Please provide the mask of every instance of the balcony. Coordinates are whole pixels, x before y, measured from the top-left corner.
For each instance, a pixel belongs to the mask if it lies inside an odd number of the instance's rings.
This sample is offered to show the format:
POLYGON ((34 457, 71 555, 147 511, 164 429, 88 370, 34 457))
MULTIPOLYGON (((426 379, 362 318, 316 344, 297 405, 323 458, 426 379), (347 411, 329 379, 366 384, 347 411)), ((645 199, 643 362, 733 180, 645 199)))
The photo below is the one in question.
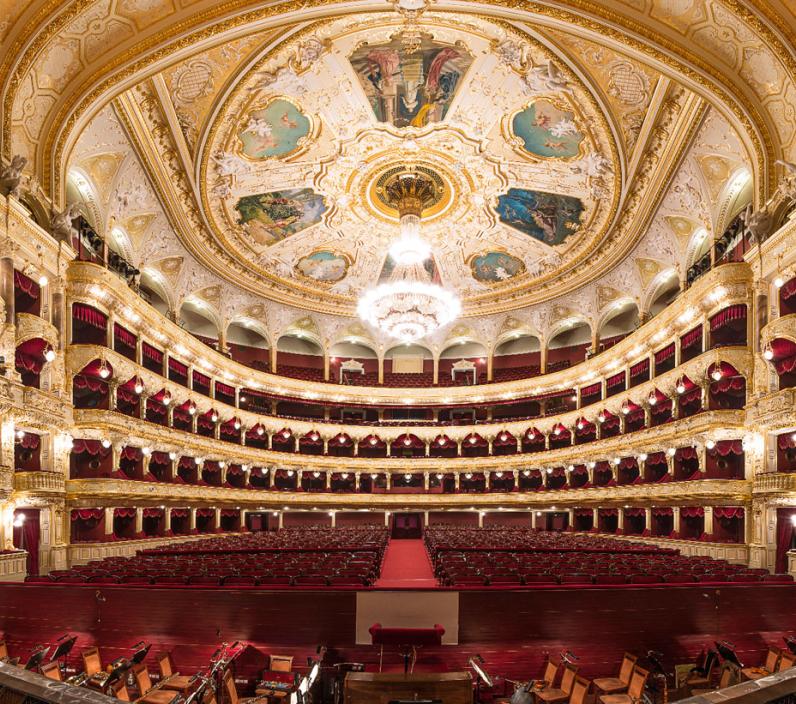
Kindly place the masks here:
POLYGON ((45 495, 61 495, 65 493, 65 479, 63 474, 57 472, 41 471, 18 471, 13 474, 15 492, 28 494, 45 495))

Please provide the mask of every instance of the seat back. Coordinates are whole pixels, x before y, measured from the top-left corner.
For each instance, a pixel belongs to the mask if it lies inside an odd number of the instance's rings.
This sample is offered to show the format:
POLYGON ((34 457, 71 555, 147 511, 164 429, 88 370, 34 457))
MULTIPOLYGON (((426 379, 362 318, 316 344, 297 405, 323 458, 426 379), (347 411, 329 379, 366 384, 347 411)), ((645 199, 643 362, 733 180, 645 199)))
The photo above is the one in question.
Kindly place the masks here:
POLYGON ((270 658, 269 670, 273 672, 292 672, 293 656, 276 655, 271 655, 270 658))
POLYGON ((548 660, 544 673, 543 678, 544 683, 551 688, 554 684, 557 676, 558 670, 558 665, 554 662, 552 660, 548 660))
POLYGON ((780 651, 774 648, 769 648, 766 658, 764 666, 769 672, 773 672, 777 671, 778 661, 779 663, 780 651))
POLYGON ((6 641, 4 640, 0 640, 0 659, 4 659, 9 657, 9 654, 6 641))
POLYGON ((575 681, 578 669, 577 665, 567 664, 565 667, 562 677, 560 689, 567 695, 571 694, 575 681))
POLYGON ((639 667, 635 667, 628 689, 628 694, 632 701, 640 701, 649 675, 649 671, 639 667))
POLYGON ((161 678, 171 677, 175 671, 170 653, 169 652, 158 653, 157 660, 161 678))
POLYGON ((128 702, 131 701, 126 682, 126 678, 122 677, 111 685, 111 691, 114 697, 119 700, 128 702))
POLYGON ((238 696, 237 691, 231 671, 227 670, 224 674, 222 683, 225 691, 228 704, 238 704, 238 696))
POLYGON ((736 674, 734 668, 728 665, 724 667, 721 674, 718 686, 719 689, 724 689, 732 684, 736 674))
POLYGON ((783 651, 780 658, 778 666, 778 671, 788 670, 796 665, 796 655, 790 652, 783 651))
POLYGON ((62 681, 61 673, 59 663, 56 661, 52 661, 40 667, 40 671, 42 675, 50 679, 58 681, 62 681))
POLYGON ((626 652, 623 657, 618 677, 620 681, 627 685, 629 684, 633 671, 638 658, 634 655, 626 652))
POLYGON ((142 663, 139 663, 133 667, 133 673, 141 696, 143 696, 152 689, 152 683, 148 671, 147 666, 142 663))
POLYGON ((102 671, 102 664, 98 648, 94 647, 86 650, 82 652, 85 673, 89 676, 91 676, 102 671))
POLYGON ((584 704, 590 687, 590 681, 582 677, 576 677, 569 698, 569 704, 584 704))

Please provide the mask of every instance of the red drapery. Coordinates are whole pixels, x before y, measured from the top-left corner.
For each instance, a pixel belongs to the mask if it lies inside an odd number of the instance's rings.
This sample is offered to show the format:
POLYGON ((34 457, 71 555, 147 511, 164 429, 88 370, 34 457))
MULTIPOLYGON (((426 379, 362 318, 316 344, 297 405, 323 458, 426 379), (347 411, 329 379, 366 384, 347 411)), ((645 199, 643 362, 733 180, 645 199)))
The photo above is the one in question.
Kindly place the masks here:
POLYGON ((40 288, 38 284, 20 271, 14 270, 14 287, 20 290, 33 300, 38 300, 40 293, 40 288))
POLYGON ((142 514, 144 518, 163 518, 163 509, 157 508, 143 508, 142 514))
POLYGON ((106 330, 107 324, 107 315, 92 307, 82 303, 73 303, 73 318, 79 321, 101 330, 106 330))
POLYGON ((639 376, 645 374, 649 371, 649 359, 645 359, 631 366, 630 371, 630 376, 631 378, 639 376))
POLYGON ((116 394, 117 396, 117 402, 121 401, 127 404, 136 406, 141 398, 133 391, 121 386, 117 388, 116 394))
POLYGON ((796 295, 796 276, 785 283, 780 290, 780 295, 783 300, 787 300, 796 295))
POLYGON ((184 518, 190 515, 190 509, 171 508, 171 515, 172 519, 177 518, 184 518))
POLYGON ((638 468, 638 464, 636 458, 632 457, 625 457, 620 460, 619 469, 627 469, 638 468))
MULTIPOLYGON (((656 366, 662 363, 675 355, 675 343, 672 343, 662 349, 657 351, 654 356, 656 366)), ((685 337, 691 333, 688 333, 682 338, 685 342, 685 337)), ((701 334, 701 327, 696 330, 701 334)))
POLYGON ((625 508, 624 511, 625 516, 639 517, 645 515, 645 508, 625 508))
POLYGON ((139 460, 141 456, 141 452, 139 448, 131 446, 126 446, 121 449, 120 455, 120 459, 135 461, 139 460))
POLYGON ((711 382, 710 387, 710 393, 713 394, 726 393, 741 394, 745 393, 746 383, 745 378, 741 376, 736 376, 734 377, 727 377, 720 380, 711 382))
POLYGON ((601 392, 601 383, 596 383, 585 387, 581 388, 581 398, 590 396, 598 394, 601 392))
POLYGON ((142 344, 142 355, 147 358, 158 364, 162 364, 163 358, 163 352, 159 350, 144 341, 142 344))
POLYGON ((744 517, 744 511, 743 507, 714 507, 713 513, 714 517, 719 518, 736 519, 744 517))
POLYGON ((15 441, 22 447, 26 449, 37 449, 40 444, 40 437, 34 433, 26 432, 23 436, 15 441))
POLYGON ((695 387, 685 392, 685 393, 680 396, 680 402, 681 406, 689 406, 694 404, 701 403, 701 396, 702 392, 700 387, 695 387))
POLYGON ((685 518, 689 518, 700 517, 704 516, 704 511, 703 507, 682 507, 681 510, 681 517, 685 518))
POLYGON ((730 323, 740 320, 745 320, 747 315, 745 304, 734 304, 720 311, 710 318, 710 329, 712 333, 718 330, 730 323))
POLYGON ((87 389, 93 392, 105 395, 108 393, 108 386, 106 382, 102 380, 94 378, 84 374, 79 374, 74 377, 73 382, 74 387, 78 389, 87 389))
POLYGON ((168 369, 174 372, 183 376, 187 376, 188 369, 187 365, 169 356, 168 363, 168 369))
MULTIPOLYGON (((419 448, 424 447, 424 444, 417 436, 409 434, 403 434, 397 438, 392 444, 392 449, 395 450, 403 448, 419 448), (407 443, 407 438, 411 442, 407 443)), ((472 443, 472 446, 481 446, 481 443, 472 443)), ((465 441, 469 444, 469 440, 465 441)), ((487 444, 484 440, 483 444, 487 444)))
POLYGON ((781 508, 777 510, 777 541, 776 562, 775 573, 786 573, 788 569, 788 559, 787 554, 791 547, 795 528, 793 522, 796 517, 796 509, 790 508, 781 508))
POLYGON ((72 509, 70 517, 71 521, 75 521, 79 520, 84 521, 95 520, 99 520, 103 517, 104 513, 103 509, 97 508, 86 508, 84 509, 72 509))
POLYGON ((606 379, 606 388, 610 390, 625 383, 625 372, 620 372, 606 379))
POLYGON ((604 509, 599 509, 600 516, 605 517, 609 517, 618 516, 619 511, 615 508, 608 508, 604 509))
POLYGON ((208 429, 214 429, 214 424, 210 417, 206 415, 202 415, 197 417, 197 428, 208 429))
POLYGON ((673 508, 662 507, 660 508, 653 508, 651 512, 653 516, 673 516, 673 508))
POLYGON ((784 374, 793 372, 796 367, 796 356, 792 356, 787 358, 775 361, 774 366, 777 373, 780 376, 784 374))
POLYGON ((196 463, 194 458, 185 456, 181 456, 178 463, 178 468, 186 468, 190 469, 195 467, 196 463))
POLYGON ((687 461, 695 459, 698 459, 698 454, 695 447, 684 447, 682 448, 678 448, 676 452, 676 457, 681 461, 687 461))
POLYGON ((702 326, 698 326, 684 334, 681 338, 681 349, 687 349, 702 341, 702 326))
POLYGON ((206 508, 197 508, 196 511, 196 516, 201 517, 205 517, 205 518, 214 516, 215 512, 214 509, 206 508))
POLYGON ((130 518, 135 517, 136 513, 136 508, 114 508, 114 518, 130 518))
MULTIPOLYGON (((221 393, 230 397, 234 397, 235 393, 235 388, 224 383, 216 381, 215 386, 216 393, 221 393)), ((265 396, 256 392, 251 392, 247 391, 246 393, 250 395, 258 395, 265 396)))
POLYGON ((779 449, 784 450, 796 448, 796 440, 793 433, 786 433, 778 436, 778 445, 779 449))
POLYGON ((209 388, 211 381, 210 377, 198 371, 194 370, 193 373, 193 381, 194 385, 198 384, 209 388))
POLYGON ((712 455, 714 453, 722 456, 726 456, 730 454, 741 455, 744 453, 742 442, 741 440, 726 440, 717 442, 716 446, 710 451, 712 455))
POLYGON ((117 323, 114 323, 114 338, 129 348, 135 349, 137 344, 137 337, 124 327, 117 323))
MULTIPOLYGON (((74 439, 71 452, 77 454, 88 454, 94 456, 101 454, 103 449, 99 441, 87 439, 74 439)), ((106 449, 110 451, 111 447, 106 449)))
POLYGON ((238 510, 234 509, 221 509, 221 516, 224 517, 238 517, 240 514, 238 510))
POLYGON ((574 509, 574 515, 580 517, 593 517, 593 509, 574 509))

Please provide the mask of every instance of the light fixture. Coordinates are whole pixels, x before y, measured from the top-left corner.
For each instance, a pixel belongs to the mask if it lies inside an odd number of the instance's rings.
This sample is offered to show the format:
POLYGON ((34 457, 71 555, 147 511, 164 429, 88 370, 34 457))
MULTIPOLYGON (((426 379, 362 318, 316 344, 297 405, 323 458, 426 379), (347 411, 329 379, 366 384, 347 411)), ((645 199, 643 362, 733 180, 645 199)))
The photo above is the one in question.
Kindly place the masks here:
POLYGON ((211 421, 214 423, 218 421, 218 414, 215 412, 214 411, 211 415, 211 421))
POLYGON ((341 474, 341 478, 344 480, 347 480, 348 476, 349 476, 347 472, 346 474, 345 472, 341 474))
POLYGON ((600 423, 604 423, 606 419, 606 418, 605 414, 601 412, 598 416, 598 420, 600 423))
POLYGON ((198 465, 202 464, 203 460, 203 458, 201 457, 196 457, 195 460, 195 464, 198 465))
POLYGON ((191 404, 188 408, 188 412, 191 416, 195 415, 196 411, 197 410, 195 405, 191 404))
POLYGON ((264 433, 265 432, 263 427, 258 425, 256 430, 256 434, 261 437, 264 433))
POLYGON ((317 479, 318 478, 320 477, 320 472, 316 471, 313 472, 313 477, 317 479))
POLYGON ((527 469, 523 471, 523 475, 526 477, 530 476, 531 473, 530 470, 527 469))
POLYGON ((404 439, 403 444, 406 446, 410 446, 411 444, 411 439, 408 437, 404 439))
POLYGON ((645 462, 648 458, 648 457, 647 453, 641 453, 638 458, 640 460, 643 462, 645 462))
POLYGON ((38 279, 38 283, 40 287, 44 287, 48 284, 49 280, 46 274, 42 273, 39 277, 38 279))
POLYGON ((101 442, 102 447, 106 449, 110 448, 112 443, 109 439, 105 438, 101 442))
POLYGON ((779 274, 774 280, 773 282, 775 287, 779 289, 783 287, 785 282, 783 277, 779 274))
POLYGON ((715 367, 711 374, 711 378, 712 377, 714 381, 718 381, 722 379, 723 374, 719 366, 715 367))
POLYGON ((673 457, 676 453, 676 449, 673 447, 671 447, 667 449, 667 454, 671 457, 673 457))
POLYGON ((443 447, 446 443, 446 439, 444 437, 440 437, 438 440, 438 444, 443 447))
POLYGON ((687 390, 683 381, 678 381, 676 388, 677 393, 681 395, 687 390))
POLYGON ((584 424, 582 420, 578 420, 577 425, 577 429, 579 430, 583 430, 584 426, 584 424))
POLYGON ((287 470, 287 476, 289 477, 293 477, 294 475, 294 470, 287 470))
POLYGON ((630 412, 630 407, 624 404, 621 410, 623 414, 624 415, 628 415, 630 412))
POLYGON ((503 442, 505 442, 508 438, 507 434, 506 433, 502 433, 500 436, 500 440, 503 442))
POLYGON ((774 356, 774 352, 773 351, 770 347, 766 347, 764 351, 763 350, 763 355, 766 360, 769 361, 773 360, 774 356))
POLYGON ((378 478, 378 474, 374 473, 371 473, 370 476, 372 480, 376 480, 378 478))
POLYGON ((554 435, 558 436, 559 435, 561 434, 561 428, 557 426, 554 430, 554 435))
POLYGON ((438 480, 442 480, 444 475, 442 473, 438 473, 437 472, 436 477, 438 480))
POLYGON ((472 473, 468 473, 470 472, 466 473, 465 474, 465 479, 470 480, 472 477, 473 476, 472 473))
POLYGON ((706 447, 708 450, 712 450, 716 447, 716 442, 712 439, 708 439, 706 442, 706 447))
POLYGON ((168 406, 171 402, 171 396, 169 393, 165 393, 163 397, 162 402, 164 406, 168 406))
POLYGON ((233 424, 235 430, 240 430, 241 426, 241 424, 239 420, 237 419, 236 418, 233 424))
POLYGON ((44 359, 48 362, 52 362, 56 357, 56 353, 52 347, 48 347, 44 353, 44 359))
POLYGON ((432 179, 415 171, 403 171, 384 183, 384 192, 389 204, 396 208, 399 214, 399 237, 390 245, 389 254, 396 265, 388 281, 364 293, 358 303, 358 313, 361 318, 390 336, 407 343, 423 338, 455 319, 461 311, 460 299, 453 293, 432 282, 423 263, 431 256, 431 247, 419 236, 421 211, 438 200, 437 187, 432 179))
POLYGON ((247 397, 243 395, 239 397, 239 401, 240 403, 244 403, 247 401, 247 397))
POLYGON ((152 451, 149 447, 145 447, 143 448, 142 449, 142 454, 146 457, 147 457, 151 456, 152 452, 152 451))
POLYGON ((340 436, 339 439, 339 443, 341 444, 345 444, 346 440, 344 436, 340 436))
POLYGON ((472 444, 476 444, 477 440, 476 437, 472 436, 469 438, 469 442, 472 446, 472 444))
POLYGON ((173 451, 170 451, 168 455, 169 459, 172 461, 176 460, 177 456, 177 453, 173 451))
POLYGON ((377 438, 373 437, 371 439, 370 437, 369 443, 371 446, 375 446, 376 445, 378 441, 377 438))
POLYGON ((317 441, 319 436, 318 435, 318 434, 314 432, 310 434, 310 439, 313 441, 317 441))
POLYGON ((14 516, 13 527, 18 528, 22 527, 26 519, 26 515, 19 513, 14 516))
POLYGON ((658 400, 656 395, 652 392, 648 398, 648 402, 650 406, 654 406, 656 405, 658 400))
POLYGON ((139 395, 143 393, 144 387, 140 380, 137 380, 134 386, 134 390, 135 394, 139 395))
POLYGON ((22 440, 25 436, 25 431, 20 429, 16 431, 16 435, 17 439, 22 440))
POLYGON ((218 462, 219 467, 223 469, 224 468, 226 467, 226 462, 222 460, 218 462))
POLYGON ((104 361, 101 364, 99 371, 99 376, 103 379, 107 379, 111 374, 110 370, 107 366, 104 361))

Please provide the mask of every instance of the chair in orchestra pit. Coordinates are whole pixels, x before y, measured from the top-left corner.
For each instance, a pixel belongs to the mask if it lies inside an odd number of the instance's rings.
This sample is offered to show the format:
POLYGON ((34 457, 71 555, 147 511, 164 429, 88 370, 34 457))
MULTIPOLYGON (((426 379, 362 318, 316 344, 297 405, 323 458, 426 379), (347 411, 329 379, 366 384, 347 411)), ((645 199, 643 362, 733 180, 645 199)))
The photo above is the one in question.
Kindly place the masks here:
MULTIPOLYGON (((267 671, 263 673, 263 680, 267 682, 271 681, 279 683, 290 684, 294 679, 292 670, 293 662, 293 657, 284 655, 269 655, 269 666, 267 671)), ((278 689, 270 689, 266 687, 259 687, 255 690, 257 695, 271 697, 278 699, 286 697, 289 692, 278 689)))
POLYGON ((719 656, 717 650, 710 648, 705 655, 705 658, 701 667, 695 668, 688 676, 685 681, 685 685, 691 690, 696 688, 710 691, 710 689, 713 679, 713 672, 719 661, 719 656))
POLYGON ((590 686, 590 681, 582 677, 578 676, 575 679, 569 699, 567 704, 585 704, 588 694, 590 686))
POLYGON ((82 656, 85 674, 88 676, 87 685, 95 689, 103 689, 108 680, 104 670, 98 648, 94 647, 83 651, 82 656))
POLYGON ((615 694, 627 691, 633 671, 637 661, 638 657, 626 652, 623 657, 617 677, 598 678, 593 681, 594 687, 599 693, 606 694, 615 694))
POLYGON ((781 652, 778 648, 769 648, 766 658, 765 663, 762 667, 753 667, 743 668, 741 671, 742 676, 747 680, 756 680, 769 675, 777 671, 781 652))
POLYGON ((796 654, 782 650, 780 658, 777 668, 777 673, 791 668, 796 666, 796 654))
POLYGON ((575 681, 578 669, 577 665, 567 664, 564 669, 561 679, 560 688, 550 687, 546 687, 539 691, 535 692, 537 699, 545 704, 562 704, 569 700, 575 681))
POLYGON ((187 694, 191 686, 192 677, 183 675, 175 671, 174 664, 170 652, 158 653, 157 660, 161 678, 159 685, 162 689, 170 690, 179 692, 184 695, 187 694))
POLYGON ((110 685, 111 695, 119 700, 129 702, 131 701, 129 690, 128 690, 126 677, 120 677, 117 681, 110 685))
POLYGON ((247 704, 261 697, 247 698, 239 698, 233 676, 229 669, 224 672, 222 679, 222 693, 221 700, 225 702, 225 704, 247 704))
POLYGON ((139 697, 136 701, 145 704, 171 704, 179 695, 178 691, 162 689, 157 687, 153 687, 146 665, 140 663, 133 666, 132 670, 139 692, 139 697))
POLYGON ((47 678, 58 681, 62 681, 60 666, 57 661, 52 661, 40 667, 40 673, 47 678))
POLYGON ((614 694, 607 694, 599 697, 599 701, 603 704, 635 704, 641 701, 643 694, 650 672, 639 667, 635 667, 626 693, 614 694))
MULTIPOLYGON (((717 689, 720 690, 730 686, 738 677, 737 668, 727 663, 721 673, 717 689)), ((690 689, 690 696, 699 696, 710 693, 717 690, 711 689, 690 689)))
POLYGON ((558 665, 553 660, 548 659, 543 676, 541 680, 545 688, 553 687, 558 673, 558 665))

